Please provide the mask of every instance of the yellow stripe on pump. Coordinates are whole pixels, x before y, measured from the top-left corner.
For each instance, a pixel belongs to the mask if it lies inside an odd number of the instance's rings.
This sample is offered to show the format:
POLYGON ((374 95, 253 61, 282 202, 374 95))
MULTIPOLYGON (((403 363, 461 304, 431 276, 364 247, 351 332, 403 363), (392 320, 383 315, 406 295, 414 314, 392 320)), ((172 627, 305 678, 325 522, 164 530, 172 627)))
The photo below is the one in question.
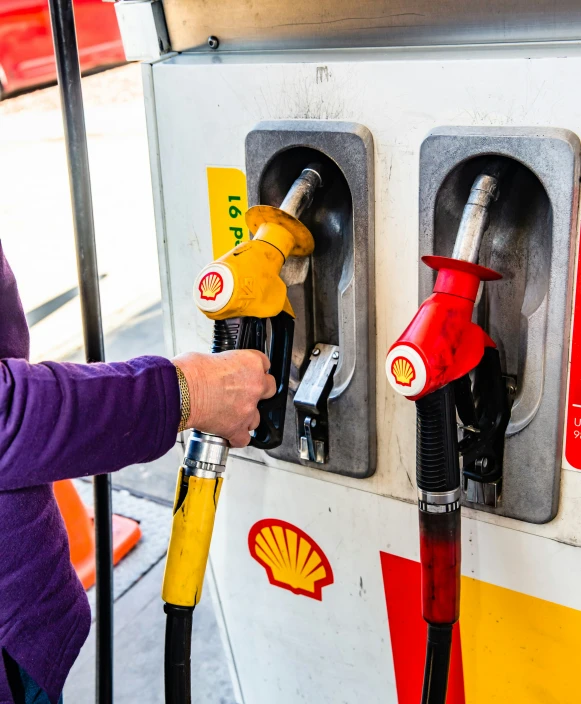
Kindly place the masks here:
POLYGON ((219 477, 213 478, 204 478, 196 476, 186 476, 182 466, 179 472, 171 534, 167 556, 162 591, 162 597, 165 602, 176 606, 195 607, 200 601, 217 506, 223 479, 219 477))

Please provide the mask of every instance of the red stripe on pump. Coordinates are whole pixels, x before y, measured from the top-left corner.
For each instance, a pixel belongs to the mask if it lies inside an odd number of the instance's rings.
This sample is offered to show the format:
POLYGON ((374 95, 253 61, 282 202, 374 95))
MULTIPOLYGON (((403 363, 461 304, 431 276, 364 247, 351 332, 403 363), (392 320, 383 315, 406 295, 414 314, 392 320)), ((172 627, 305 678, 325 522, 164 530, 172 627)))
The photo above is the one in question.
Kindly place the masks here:
MULTIPOLYGON (((380 551, 381 566, 382 570, 398 697, 398 704, 418 704, 421 699, 425 657, 425 646, 427 634, 427 625, 421 614, 421 572, 420 563, 380 551)), ((447 704, 466 704, 462 663, 462 656, 459 624, 455 623, 453 632, 450 671, 447 698, 447 704)))
POLYGON ((581 469, 581 256, 578 262, 576 288, 574 306, 574 315, 570 363, 567 417, 565 448, 565 456, 570 465, 576 469, 581 469))

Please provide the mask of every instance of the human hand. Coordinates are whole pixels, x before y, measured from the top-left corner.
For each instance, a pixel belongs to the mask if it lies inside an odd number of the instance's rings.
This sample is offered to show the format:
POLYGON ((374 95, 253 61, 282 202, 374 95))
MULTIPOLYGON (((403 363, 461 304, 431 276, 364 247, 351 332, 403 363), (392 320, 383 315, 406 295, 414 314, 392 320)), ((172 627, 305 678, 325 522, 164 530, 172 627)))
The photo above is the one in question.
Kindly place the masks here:
POLYGON ((217 354, 185 353, 175 358, 171 361, 182 370, 187 382, 190 394, 191 409, 187 427, 220 436, 229 441, 230 447, 243 447, 249 444, 250 436, 249 431, 256 429, 260 421, 257 405, 260 400, 272 397, 276 391, 276 384, 272 375, 266 373, 271 365, 268 359, 262 352, 251 350, 235 350, 217 354))

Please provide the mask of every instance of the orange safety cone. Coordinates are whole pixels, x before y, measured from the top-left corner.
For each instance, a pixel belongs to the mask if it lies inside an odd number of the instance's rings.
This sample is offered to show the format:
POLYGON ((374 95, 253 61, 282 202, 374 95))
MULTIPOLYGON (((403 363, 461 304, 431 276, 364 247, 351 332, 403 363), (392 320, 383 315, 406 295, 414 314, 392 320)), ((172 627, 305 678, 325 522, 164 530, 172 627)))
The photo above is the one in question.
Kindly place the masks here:
MULTIPOLYGON (((85 506, 71 480, 58 481, 53 485, 55 496, 65 524, 69 539, 71 561, 84 588, 88 589, 95 584, 96 576, 95 554, 94 517, 93 510, 85 506)), ((142 535, 139 524, 134 520, 114 514, 112 527, 113 541, 113 561, 116 565, 138 542, 142 535)))

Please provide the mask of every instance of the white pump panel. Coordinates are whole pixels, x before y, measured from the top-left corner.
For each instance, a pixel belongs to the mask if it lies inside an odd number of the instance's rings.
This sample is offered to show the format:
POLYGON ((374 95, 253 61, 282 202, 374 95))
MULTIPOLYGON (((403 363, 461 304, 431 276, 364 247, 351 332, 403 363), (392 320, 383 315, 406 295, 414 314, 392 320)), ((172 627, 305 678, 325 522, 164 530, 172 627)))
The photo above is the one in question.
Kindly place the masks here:
MULTIPOLYGON (((173 352, 210 349, 212 324, 193 306, 192 288, 200 271, 213 259, 206 167, 245 168, 245 136, 262 120, 314 119, 355 121, 371 130, 375 146, 375 236, 377 336, 377 368, 383 369, 388 349, 416 312, 418 301, 418 203, 420 147, 427 133, 440 126, 559 126, 581 135, 581 97, 576 89, 581 73, 581 48, 538 46, 246 53, 181 54, 144 68, 147 108, 168 340, 173 352)), ((414 681, 414 656, 402 657, 401 628, 419 613, 413 590, 419 550, 415 482, 415 405, 392 390, 384 373, 377 373, 377 472, 368 479, 355 479, 279 461, 263 453, 234 451, 226 475, 212 548, 212 566, 244 704, 357 704, 418 703, 405 684, 414 681), (273 520, 272 536, 283 536, 273 549, 277 560, 302 535, 313 554, 329 562, 319 600, 300 593, 300 574, 294 587, 280 586, 253 554, 253 526, 266 519, 273 520), (276 520, 295 527, 276 534, 276 520)), ((460 626, 464 692, 470 704, 498 701, 531 704, 578 702, 575 635, 581 627, 581 512, 581 472, 563 468, 560 505, 556 519, 545 525, 534 525, 467 509, 463 509, 463 614, 460 626)))

